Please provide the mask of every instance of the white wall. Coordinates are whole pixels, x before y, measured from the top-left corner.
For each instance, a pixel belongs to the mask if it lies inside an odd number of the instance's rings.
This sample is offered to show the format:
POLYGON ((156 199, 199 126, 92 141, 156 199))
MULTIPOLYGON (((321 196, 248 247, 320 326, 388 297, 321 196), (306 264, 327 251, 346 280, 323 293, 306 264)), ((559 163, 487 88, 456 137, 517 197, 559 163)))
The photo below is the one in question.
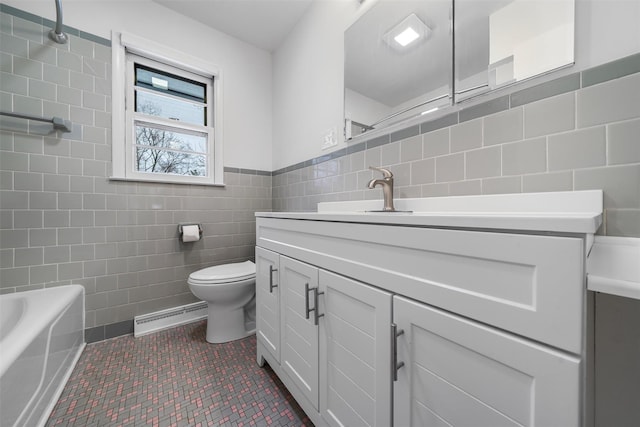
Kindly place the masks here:
MULTIPOLYGON (((333 151, 347 146, 342 139, 343 89, 343 32, 359 14, 359 9, 370 7, 374 0, 366 0, 361 6, 358 0, 316 0, 298 25, 289 35, 286 41, 275 53, 273 59, 274 81, 273 85, 274 149, 273 166, 274 170, 316 157, 327 153, 320 150, 323 132, 334 125, 339 129, 339 143, 333 151)), ((640 51, 640 0, 576 0, 576 43, 575 66, 538 80, 537 83, 605 63, 640 51)))
POLYGON ((273 113, 274 126, 273 139, 273 170, 277 169, 322 155, 323 132, 333 127, 337 127, 339 144, 334 149, 344 148, 343 135, 343 66, 344 60, 343 33, 355 15, 359 5, 358 0, 316 0, 282 45, 273 55, 273 88, 274 92, 273 113))
MULTIPOLYGON (((223 117, 224 166, 271 171, 272 135, 272 124, 271 53, 231 37, 172 11, 149 0, 116 1, 112 0, 62 0, 64 24, 107 39, 111 38, 111 30, 128 32, 157 42, 208 61, 222 69, 224 105, 223 117)), ((8 5, 55 21, 55 5, 53 0, 2 0, 8 5)))

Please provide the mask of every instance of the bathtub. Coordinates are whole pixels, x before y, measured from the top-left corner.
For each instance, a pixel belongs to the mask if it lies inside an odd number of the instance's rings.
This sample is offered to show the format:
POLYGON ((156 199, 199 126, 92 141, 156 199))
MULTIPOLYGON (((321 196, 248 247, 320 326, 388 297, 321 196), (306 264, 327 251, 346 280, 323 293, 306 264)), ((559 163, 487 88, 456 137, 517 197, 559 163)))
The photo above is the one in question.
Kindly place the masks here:
POLYGON ((69 285, 59 287, 0 295, 0 425, 4 427, 44 425, 63 389, 85 345, 84 338, 84 288, 79 285, 69 285))

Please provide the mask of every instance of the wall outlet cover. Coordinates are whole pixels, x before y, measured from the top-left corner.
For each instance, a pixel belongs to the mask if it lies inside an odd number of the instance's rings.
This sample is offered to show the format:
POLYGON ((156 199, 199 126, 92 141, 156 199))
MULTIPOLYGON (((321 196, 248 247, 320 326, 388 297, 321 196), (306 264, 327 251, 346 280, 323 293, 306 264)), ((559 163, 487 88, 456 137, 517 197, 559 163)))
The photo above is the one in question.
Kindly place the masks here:
POLYGON ((338 144, 337 137, 337 127, 333 127, 324 132, 322 141, 323 141, 321 148, 323 150, 327 149, 334 146, 338 144))

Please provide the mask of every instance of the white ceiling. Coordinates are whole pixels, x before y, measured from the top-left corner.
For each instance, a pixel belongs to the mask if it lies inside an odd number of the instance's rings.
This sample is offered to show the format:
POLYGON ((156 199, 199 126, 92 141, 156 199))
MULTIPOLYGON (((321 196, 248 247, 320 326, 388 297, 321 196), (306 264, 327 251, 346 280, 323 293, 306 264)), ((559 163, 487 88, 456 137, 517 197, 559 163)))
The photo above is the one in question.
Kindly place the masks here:
POLYGON ((277 49, 311 4, 312 0, 153 0, 157 3, 236 38, 263 49, 270 51, 277 49))

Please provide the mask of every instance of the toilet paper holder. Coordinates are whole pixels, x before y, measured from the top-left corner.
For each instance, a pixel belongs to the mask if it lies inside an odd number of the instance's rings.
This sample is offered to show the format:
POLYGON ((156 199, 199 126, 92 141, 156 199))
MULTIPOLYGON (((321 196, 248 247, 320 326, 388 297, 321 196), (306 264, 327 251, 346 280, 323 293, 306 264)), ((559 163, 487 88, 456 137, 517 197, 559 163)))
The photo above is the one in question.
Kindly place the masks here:
POLYGON ((178 228, 179 238, 182 242, 183 236, 183 227, 188 226, 197 226, 198 228, 199 234, 199 238, 201 239, 203 235, 203 230, 201 225, 200 224, 186 223, 184 224, 178 224, 178 228))

